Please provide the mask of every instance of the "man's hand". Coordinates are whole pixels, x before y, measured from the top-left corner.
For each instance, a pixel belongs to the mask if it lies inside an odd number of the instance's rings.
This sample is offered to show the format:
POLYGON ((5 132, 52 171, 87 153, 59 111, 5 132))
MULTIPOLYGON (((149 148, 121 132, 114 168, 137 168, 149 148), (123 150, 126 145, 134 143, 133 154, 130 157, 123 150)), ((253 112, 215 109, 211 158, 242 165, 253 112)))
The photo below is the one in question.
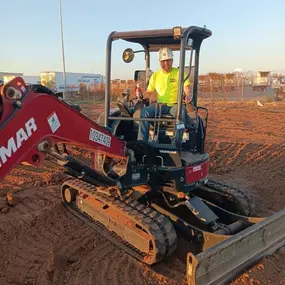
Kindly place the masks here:
POLYGON ((191 94, 191 90, 190 85, 188 85, 184 87, 185 96, 184 99, 185 103, 188 104, 192 101, 193 97, 191 94))
POLYGON ((186 104, 189 104, 192 100, 192 96, 188 95, 190 96, 185 96, 184 100, 186 104))
POLYGON ((185 96, 184 99, 185 103, 188 104, 193 100, 193 95, 192 97, 190 85, 188 85, 184 87, 185 96))
POLYGON ((145 91, 145 95, 144 98, 149 99, 149 103, 151 104, 152 103, 156 103, 157 101, 157 94, 158 93, 154 92, 147 91, 146 93, 145 91))
POLYGON ((150 103, 156 103, 157 101, 157 94, 156 93, 152 93, 150 96, 150 100, 149 98, 150 103))

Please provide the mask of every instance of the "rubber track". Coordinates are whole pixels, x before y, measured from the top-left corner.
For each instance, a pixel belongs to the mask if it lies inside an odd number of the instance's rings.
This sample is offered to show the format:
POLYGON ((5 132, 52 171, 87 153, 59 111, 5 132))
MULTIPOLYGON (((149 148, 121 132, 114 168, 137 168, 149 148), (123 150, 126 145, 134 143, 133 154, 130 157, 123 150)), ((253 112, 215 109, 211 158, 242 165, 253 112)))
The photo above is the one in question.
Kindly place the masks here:
POLYGON ((253 214, 254 212, 254 207, 255 209, 253 202, 250 197, 247 191, 237 188, 231 185, 229 185, 212 180, 209 180, 205 187, 208 188, 215 190, 219 192, 227 195, 230 197, 234 197, 237 199, 241 202, 243 202, 245 207, 248 211, 247 215, 249 216, 253 214))
POLYGON ((177 249, 177 237, 175 229, 169 219, 151 208, 140 203, 133 199, 123 200, 105 195, 96 191, 96 186, 87 183, 79 180, 73 180, 63 183, 61 192, 63 204, 76 216, 94 229, 108 240, 127 253, 137 259, 148 264, 153 264, 162 261, 167 256, 171 255, 177 249), (109 231, 104 225, 97 221, 77 207, 76 203, 67 203, 65 200, 63 191, 66 186, 70 187, 80 192, 82 192, 99 200, 108 205, 115 207, 124 212, 128 217, 144 227, 147 230, 148 234, 151 234, 154 241, 154 248, 153 255, 156 251, 155 257, 146 261, 144 259, 147 255, 146 253, 142 252, 127 242, 114 232, 109 231))

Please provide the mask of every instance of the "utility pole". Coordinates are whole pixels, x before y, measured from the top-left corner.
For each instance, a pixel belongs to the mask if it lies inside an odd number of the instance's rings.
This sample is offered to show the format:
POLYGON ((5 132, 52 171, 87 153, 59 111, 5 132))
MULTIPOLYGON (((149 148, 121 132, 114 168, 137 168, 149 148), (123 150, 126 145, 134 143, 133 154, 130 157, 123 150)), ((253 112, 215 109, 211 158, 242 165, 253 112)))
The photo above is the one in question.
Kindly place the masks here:
POLYGON ((243 74, 241 74, 242 80, 242 101, 244 101, 244 78, 243 74))
POLYGON ((59 4, 60 18, 60 24, 61 38, 61 42, 62 56, 63 72, 64 86, 63 99, 67 99, 66 84, 66 75, 65 62, 64 47, 63 32, 62 17, 62 13, 61 0, 59 0, 59 4))

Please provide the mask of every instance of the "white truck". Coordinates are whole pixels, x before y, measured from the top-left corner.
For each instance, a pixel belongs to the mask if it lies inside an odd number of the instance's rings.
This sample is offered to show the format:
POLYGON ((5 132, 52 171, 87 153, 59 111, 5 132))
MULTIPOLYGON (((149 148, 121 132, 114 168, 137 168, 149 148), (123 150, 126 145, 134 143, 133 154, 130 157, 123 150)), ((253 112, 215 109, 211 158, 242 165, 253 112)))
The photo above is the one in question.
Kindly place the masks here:
POLYGON ((284 100, 285 98, 285 76, 279 76, 281 77, 274 78, 272 82, 272 88, 274 91, 275 92, 277 101, 280 100, 284 100))
POLYGON ((81 86, 85 86, 88 90, 96 90, 97 86, 105 83, 105 76, 98 74, 78 73, 66 72, 66 90, 65 87, 64 72, 50 71, 45 71, 40 73, 40 80, 41 84, 47 87, 56 93, 60 94, 64 92, 79 93, 81 86))
POLYGON ((267 88, 271 86, 271 72, 269 71, 258 71, 253 75, 251 85, 252 85, 252 89, 258 91, 263 91, 267 89, 267 88))
POLYGON ((23 73, 18 73, 4 72, 0 72, 0 82, 1 84, 9 82, 11 80, 16 77, 21 76, 19 77, 23 76, 23 73))

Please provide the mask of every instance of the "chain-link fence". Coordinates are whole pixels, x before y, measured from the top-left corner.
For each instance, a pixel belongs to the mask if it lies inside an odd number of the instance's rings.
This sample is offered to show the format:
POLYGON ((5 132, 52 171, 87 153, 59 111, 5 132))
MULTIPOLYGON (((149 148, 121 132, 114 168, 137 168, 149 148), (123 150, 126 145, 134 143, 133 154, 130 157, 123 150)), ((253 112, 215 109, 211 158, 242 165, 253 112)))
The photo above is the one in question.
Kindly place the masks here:
MULTIPOLYGON (((198 87, 198 99, 207 100, 214 102, 221 101, 227 102, 228 101, 250 101, 257 100, 265 102, 269 102, 276 101, 277 95, 279 94, 271 85, 267 86, 260 86, 260 88, 252 85, 252 78, 248 77, 243 74, 225 73, 227 74, 215 73, 207 73, 209 74, 199 76, 198 87)), ((103 111, 105 99, 105 84, 97 84, 97 85, 90 87, 81 84, 79 93, 68 95, 68 101, 79 104, 84 107, 85 113, 93 118, 95 113, 97 114, 99 110, 103 111)), ((137 82, 133 80, 113 80, 111 83, 111 91, 110 93, 111 103, 115 103, 118 97, 122 96, 123 92, 128 88, 130 90, 131 98, 135 97, 135 89, 137 82)), ((191 78, 192 84, 193 86, 193 78, 191 78)))
POLYGON ((253 80, 252 77, 248 77, 242 74, 226 73, 227 74, 213 73, 208 74, 199 76, 198 95, 199 98, 206 99, 213 101, 243 101, 260 100, 273 101, 276 97, 276 93, 270 84, 260 84, 260 86, 254 85, 252 84, 253 80))
MULTIPOLYGON (((104 111, 105 95, 105 84, 99 84, 92 86, 82 85, 80 87, 79 92, 68 92, 64 94, 64 99, 69 102, 73 104, 78 104, 83 110, 84 114, 93 119, 96 119, 100 113, 104 111)), ((116 101, 118 97, 122 96, 123 93, 127 88, 130 89, 131 98, 135 97, 135 87, 137 82, 133 80, 113 80, 111 83, 111 90, 110 95, 111 103, 114 107, 116 101)))

